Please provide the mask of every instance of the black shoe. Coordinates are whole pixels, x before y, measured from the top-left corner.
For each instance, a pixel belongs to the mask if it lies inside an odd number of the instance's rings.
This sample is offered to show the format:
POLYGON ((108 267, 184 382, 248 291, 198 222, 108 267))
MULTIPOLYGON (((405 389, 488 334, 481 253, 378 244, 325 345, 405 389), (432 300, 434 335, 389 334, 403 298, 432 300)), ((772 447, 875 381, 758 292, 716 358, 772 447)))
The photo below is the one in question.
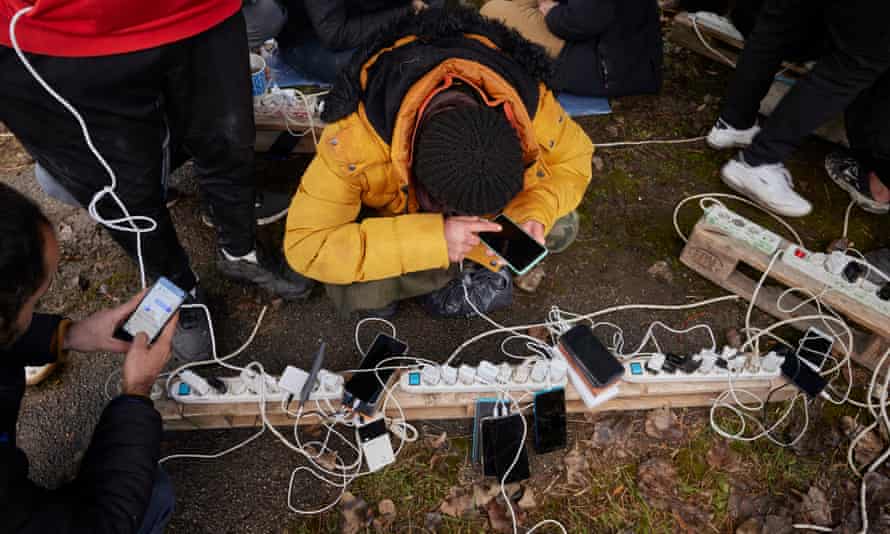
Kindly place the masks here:
POLYGON ((304 299, 310 294, 315 282, 293 271, 286 263, 281 254, 265 253, 260 248, 243 257, 239 258, 233 258, 220 250, 217 256, 217 266, 220 271, 229 278, 251 282, 263 288, 276 296, 288 301, 304 299))
POLYGON ((851 199, 863 210, 875 214, 885 214, 890 212, 890 204, 881 203, 873 199, 870 188, 868 176, 862 172, 859 161, 851 155, 842 151, 835 151, 826 156, 825 167, 830 178, 850 195, 851 199))
MULTIPOLYGON (((210 336, 210 328, 206 312, 201 308, 184 307, 180 308, 179 318, 172 342, 173 355, 179 359, 188 362, 212 359, 212 348, 210 336)), ((197 292, 197 297, 189 296, 184 304, 207 304, 200 289, 197 292)))
MULTIPOLYGON (((257 191, 255 198, 255 209, 256 225, 262 226, 274 223, 285 217, 288 211, 291 199, 291 196, 282 193, 257 191)), ((209 205, 204 205, 201 214, 201 219, 204 225, 213 228, 215 224, 212 217, 212 211, 209 205)))
POLYGON ((496 273, 484 268, 476 268, 469 271, 465 271, 441 289, 422 297, 423 308, 431 315, 437 317, 470 317, 478 315, 467 300, 468 297, 480 312, 486 314, 507 307, 512 303, 513 289, 512 278, 506 268, 496 273), (463 289, 466 284, 466 293, 463 289))
MULTIPOLYGON (((865 258, 872 266, 890 277, 890 248, 880 248, 865 254, 865 258)), ((877 285, 882 287, 889 282, 884 277, 879 274, 871 271, 868 276, 868 280, 877 285)))
POLYGON ((368 318, 389 319, 393 317, 397 314, 399 307, 399 301, 395 301, 381 308, 365 310, 359 310, 359 314, 362 319, 368 318))

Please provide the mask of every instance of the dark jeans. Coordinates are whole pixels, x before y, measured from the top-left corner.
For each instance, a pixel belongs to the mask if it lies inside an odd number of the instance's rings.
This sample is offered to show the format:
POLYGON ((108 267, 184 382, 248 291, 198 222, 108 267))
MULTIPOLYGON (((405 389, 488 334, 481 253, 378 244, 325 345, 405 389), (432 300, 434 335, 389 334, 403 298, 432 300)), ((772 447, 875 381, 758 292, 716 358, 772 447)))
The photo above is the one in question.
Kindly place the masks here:
POLYGON ((890 66, 890 2, 867 0, 766 0, 753 31, 747 40, 728 92, 721 117, 734 128, 748 128, 755 123, 760 102, 766 94, 783 59, 800 56, 807 49, 827 39, 827 52, 819 56, 814 70, 799 80, 766 121, 761 132, 743 153, 746 162, 753 165, 778 163, 786 160, 808 134, 829 119, 841 113, 865 90, 872 86, 890 66))
POLYGON ((859 94, 852 104, 847 108, 845 116, 846 128, 851 149, 861 166, 861 170, 867 173, 874 172, 886 186, 890 187, 890 70, 887 70, 876 83, 859 94))
POLYGON ((333 83, 339 73, 349 62, 355 50, 333 50, 323 47, 318 38, 310 38, 298 44, 290 45, 283 51, 283 60, 299 73, 326 83, 333 83))
MULTIPOLYGON (((149 276, 165 275, 187 291, 197 283, 163 200, 163 143, 169 125, 172 146, 193 158, 202 193, 212 207, 219 234, 217 243, 233 255, 245 255, 255 247, 253 159, 254 126, 244 19, 240 12, 198 36, 156 48, 125 54, 98 57, 72 58, 28 54, 35 69, 84 116, 94 143, 118 176, 117 193, 132 215, 148 216, 158 222, 158 229, 142 236, 143 257, 149 276)), ((88 150, 75 119, 28 75, 11 48, 0 47, 0 69, 4 73, 0 91, 0 118, 21 141, 30 154, 84 207, 102 187, 109 185, 109 177, 88 150)), ((132 257, 136 255, 135 234, 111 231, 111 235, 132 257)), ((109 219, 123 215, 109 198, 99 204, 99 213, 109 219)))
POLYGON ((175 507, 175 495, 173 486, 166 472, 159 466, 156 473, 156 476, 149 504, 144 517, 142 525, 136 534, 162 534, 174 511, 175 507))

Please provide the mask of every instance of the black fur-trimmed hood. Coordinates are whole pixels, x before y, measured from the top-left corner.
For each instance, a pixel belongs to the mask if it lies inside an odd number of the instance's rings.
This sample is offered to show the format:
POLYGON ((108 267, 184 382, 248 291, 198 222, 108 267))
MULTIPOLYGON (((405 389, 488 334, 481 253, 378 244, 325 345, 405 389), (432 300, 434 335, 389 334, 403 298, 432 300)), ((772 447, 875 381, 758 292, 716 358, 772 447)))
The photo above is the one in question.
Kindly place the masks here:
POLYGON ((325 99, 325 107, 322 118, 325 122, 337 121, 357 111, 359 103, 363 96, 360 80, 361 69, 375 53, 405 36, 414 35, 422 42, 469 33, 487 37, 508 57, 521 67, 530 77, 549 85, 553 75, 553 63, 542 47, 527 40, 517 32, 496 21, 484 18, 475 10, 467 8, 445 9, 428 9, 417 15, 409 15, 396 20, 355 52, 350 62, 340 73, 332 89, 325 99))

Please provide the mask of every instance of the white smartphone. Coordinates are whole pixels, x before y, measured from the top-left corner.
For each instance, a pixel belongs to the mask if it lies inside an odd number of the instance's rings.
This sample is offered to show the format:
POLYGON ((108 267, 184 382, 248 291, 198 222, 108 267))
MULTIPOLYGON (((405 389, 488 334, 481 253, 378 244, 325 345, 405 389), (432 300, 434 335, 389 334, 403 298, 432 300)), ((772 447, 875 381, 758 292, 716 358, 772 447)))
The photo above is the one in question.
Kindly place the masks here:
POLYGON ((140 302, 136 309, 115 332, 114 337, 129 342, 139 333, 145 333, 151 343, 155 340, 168 322, 180 307, 186 298, 187 294, 165 277, 160 277, 140 302))

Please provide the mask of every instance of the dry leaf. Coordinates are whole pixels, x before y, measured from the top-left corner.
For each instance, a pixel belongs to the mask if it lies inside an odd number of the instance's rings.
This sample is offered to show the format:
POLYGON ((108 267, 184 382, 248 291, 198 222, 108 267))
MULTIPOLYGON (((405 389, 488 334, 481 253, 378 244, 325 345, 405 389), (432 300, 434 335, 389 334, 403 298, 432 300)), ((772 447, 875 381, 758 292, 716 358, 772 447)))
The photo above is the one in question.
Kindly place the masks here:
POLYGON ((356 497, 348 491, 343 494, 340 504, 341 512, 343 517, 342 530, 342 534, 357 534, 367 527, 367 505, 364 500, 356 497))
POLYGON ((661 260, 654 263, 647 271, 650 276, 668 283, 673 283, 673 274, 669 264, 665 261, 661 260))
POLYGON ((737 453, 729 447, 725 440, 717 440, 707 453, 706 460, 710 467, 717 470, 722 470, 730 472, 734 472, 738 470, 740 466, 739 458, 737 453))
POLYGON ((395 515, 396 509, 393 501, 389 499, 384 499, 378 503, 378 509, 379 513, 383 516, 395 515))
POLYGON ((529 510, 535 508, 537 504, 534 494, 534 492, 531 487, 527 487, 524 491, 521 499, 517 502, 517 506, 522 510, 529 510))
POLYGON ((588 481, 589 463, 585 455, 576 443, 574 448, 564 457, 564 462, 566 469, 568 484, 571 486, 582 486, 586 485, 588 481))
POLYGON ((830 504, 824 492, 813 485, 803 498, 801 505, 801 512, 805 518, 805 522, 817 525, 827 526, 831 524, 831 509, 830 504))
POLYGON ((604 166, 604 162, 602 158, 598 156, 593 156, 592 161, 594 168, 599 172, 603 170, 604 166))
POLYGON ((538 265, 532 269, 532 270, 525 274, 514 278, 514 284, 522 290, 529 293, 533 293, 537 290, 544 278, 546 274, 542 266, 538 265))
POLYGON ((474 506, 478 508, 485 508, 491 500, 495 498, 500 491, 500 488, 498 484, 494 484, 485 486, 478 484, 474 484, 473 489, 473 494, 474 506))
POLYGON ((448 495, 439 507, 439 511, 450 516, 460 518, 470 514, 474 511, 473 496, 468 493, 465 489, 458 487, 452 487, 448 495))
POLYGON ((665 407, 649 411, 645 424, 645 433, 652 438, 670 441, 675 441, 683 438, 683 431, 679 426, 679 422, 675 414, 674 415, 668 407, 665 407))
POLYGON ((527 334, 531 337, 538 339, 545 342, 550 342, 550 333, 546 327, 539 326, 537 327, 533 327, 528 330, 527 334))
MULTIPOLYGON (((493 499, 487 505, 486 510, 490 523, 491 531, 508 534, 513 532, 513 522, 510 513, 506 508, 507 505, 498 499, 493 499)), ((517 523, 522 520, 522 511, 514 508, 514 512, 516 516, 517 523)))
POLYGON ((431 447, 438 450, 443 449, 447 447, 447 432, 443 431, 442 434, 429 441, 431 447))
POLYGON ((752 517, 743 523, 736 529, 735 534, 761 534, 762 523, 759 518, 752 517))

